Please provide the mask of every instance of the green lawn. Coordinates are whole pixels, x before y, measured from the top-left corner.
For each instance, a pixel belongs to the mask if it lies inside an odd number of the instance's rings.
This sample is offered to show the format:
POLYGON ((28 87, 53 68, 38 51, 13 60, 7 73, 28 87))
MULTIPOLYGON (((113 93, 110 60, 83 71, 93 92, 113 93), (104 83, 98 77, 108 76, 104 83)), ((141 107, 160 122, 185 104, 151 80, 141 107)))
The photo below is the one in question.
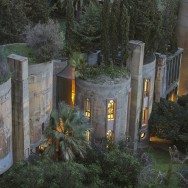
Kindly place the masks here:
MULTIPOLYGON (((152 147, 147 150, 147 151, 149 154, 153 162, 154 166, 158 171, 159 169, 162 173, 166 173, 168 170, 170 160, 170 156, 168 152, 169 151, 161 150, 163 149, 153 148, 152 147)), ((178 182, 178 178, 174 175, 173 174, 170 180, 170 182, 168 186, 166 185, 167 186, 162 186, 159 188, 177 188, 179 187, 178 182)), ((174 171, 178 170, 181 166, 181 164, 173 164, 173 169, 174 171)))
POLYGON ((25 44, 11 44, 13 45, 8 45, 4 47, 5 46, 0 46, 0 57, 1 55, 4 59, 5 58, 11 54, 16 54, 21 56, 28 57, 28 63, 31 64, 36 64, 36 62, 37 62, 35 58, 33 58, 33 54, 32 56, 33 52, 32 49, 25 44))

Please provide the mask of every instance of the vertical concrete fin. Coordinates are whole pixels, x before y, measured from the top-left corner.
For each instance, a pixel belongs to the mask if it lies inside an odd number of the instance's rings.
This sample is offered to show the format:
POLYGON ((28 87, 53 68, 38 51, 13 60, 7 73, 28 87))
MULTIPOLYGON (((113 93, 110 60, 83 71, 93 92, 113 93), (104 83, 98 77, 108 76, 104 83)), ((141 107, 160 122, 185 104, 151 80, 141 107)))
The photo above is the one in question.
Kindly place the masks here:
POLYGON ((155 102, 160 102, 160 98, 164 96, 166 94, 164 93, 166 90, 166 55, 161 55, 160 53, 156 53, 156 70, 155 87, 155 102))
POLYGON ((28 158, 30 153, 30 138, 29 117, 29 101, 28 80, 28 59, 25 57, 20 56, 12 54, 11 54, 7 59, 10 69, 12 73, 12 114, 13 136, 13 155, 14 161, 23 160, 28 158))
POLYGON ((130 41, 129 43, 131 50, 132 48, 132 53, 128 60, 128 64, 127 65, 129 70, 131 74, 131 95, 130 114, 129 133, 131 140, 134 144, 133 143, 134 151, 138 150, 137 149, 137 146, 139 135, 138 131, 139 127, 140 116, 141 110, 142 95, 143 85, 142 71, 143 71, 144 52, 144 48, 145 44, 143 42, 139 41, 130 41))

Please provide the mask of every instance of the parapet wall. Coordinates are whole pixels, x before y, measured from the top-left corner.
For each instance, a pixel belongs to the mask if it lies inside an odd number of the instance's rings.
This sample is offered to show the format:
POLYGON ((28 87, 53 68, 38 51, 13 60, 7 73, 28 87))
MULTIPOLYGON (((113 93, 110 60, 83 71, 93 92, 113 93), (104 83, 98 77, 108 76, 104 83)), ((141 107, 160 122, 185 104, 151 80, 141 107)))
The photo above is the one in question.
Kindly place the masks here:
POLYGON ((11 90, 11 79, 8 80, 8 81, 0 85, 0 174, 1 174, 10 168, 13 162, 12 143, 12 109, 11 90))
POLYGON ((29 102, 30 106, 29 110, 30 124, 30 135, 31 149, 32 149, 38 146, 42 140, 43 136, 44 130, 48 122, 52 108, 53 102, 52 103, 53 85, 53 64, 52 62, 49 62, 45 63, 37 64, 33 65, 29 65, 29 102))

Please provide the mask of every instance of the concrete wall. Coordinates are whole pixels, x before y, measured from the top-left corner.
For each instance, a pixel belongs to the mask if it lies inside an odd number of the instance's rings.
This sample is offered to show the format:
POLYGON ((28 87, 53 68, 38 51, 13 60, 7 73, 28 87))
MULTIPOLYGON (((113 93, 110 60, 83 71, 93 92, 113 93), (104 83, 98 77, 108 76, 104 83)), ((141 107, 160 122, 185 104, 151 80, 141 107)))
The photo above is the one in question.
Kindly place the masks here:
POLYGON ((166 96, 166 55, 163 55, 159 53, 157 53, 156 56, 156 71, 155 88, 155 102, 160 102, 160 98, 165 98, 166 96))
POLYGON ((29 66, 29 100, 30 106, 29 111, 30 129, 30 133, 31 149, 32 149, 38 146, 41 142, 43 138, 43 131, 46 126, 47 126, 50 115, 52 108, 53 103, 52 99, 53 89, 53 63, 51 62, 47 62, 49 63, 44 63, 32 65, 29 66))
POLYGON ((138 150, 137 149, 137 145, 139 137, 139 131, 138 133, 139 128, 140 116, 142 108, 142 101, 143 81, 143 68, 144 52, 144 48, 145 44, 143 42, 139 41, 129 41, 129 43, 131 50, 131 54, 129 58, 128 59, 127 66, 131 74, 131 95, 130 114, 130 126, 129 131, 131 139, 131 142, 134 143, 134 151, 138 150))
POLYGON ((61 72, 67 65, 67 61, 66 59, 64 60, 53 60, 53 108, 56 108, 56 101, 57 95, 56 97, 57 93, 57 74, 61 72))
MULTIPOLYGON (((143 112, 144 108, 147 108, 148 110, 147 121, 148 121, 152 110, 153 102, 154 91, 155 83, 156 62, 155 55, 149 62, 145 63, 144 62, 143 69, 143 81, 147 79, 148 79, 150 84, 149 89, 148 95, 145 95, 143 90, 142 97, 143 95, 142 104, 142 108, 141 115, 143 112)), ((148 123, 146 124, 144 123, 143 125, 142 119, 144 117, 140 116, 142 117, 140 121, 141 121, 140 123, 139 138, 140 141, 148 141, 149 137, 148 127, 148 123), (143 133, 145 135, 142 139, 140 136, 140 135, 143 133)), ((143 86, 144 88, 144 84, 143 82, 143 86)))
POLYGON ((112 130, 114 131, 115 141, 116 142, 121 139, 126 137, 126 129, 128 125, 127 122, 128 102, 128 98, 130 90, 130 77, 127 78, 122 80, 117 83, 115 83, 112 79, 110 82, 106 83, 96 84, 98 83, 93 83, 89 81, 85 81, 80 79, 76 79, 76 105, 78 105, 83 111, 84 109, 84 102, 86 98, 89 98, 91 102, 91 123, 94 129, 94 135, 96 139, 98 139, 106 137, 106 134, 108 130, 112 130), (113 123, 112 128, 107 119, 107 99, 114 99, 115 101, 115 120, 113 123))
POLYGON ((0 174, 1 174, 10 168, 13 162, 12 143, 12 114, 11 87, 11 79, 8 80, 8 81, 0 85, 0 174))
POLYGON ((28 59, 25 57, 20 56, 12 54, 7 58, 12 75, 12 116, 13 138, 13 153, 14 161, 23 160, 28 158, 30 154, 30 137, 29 116, 29 101, 28 80, 28 59))
POLYGON ((179 94, 180 96, 188 93, 188 74, 187 76, 188 68, 188 0, 181 0, 179 12, 179 18, 178 23, 177 30, 178 46, 184 49, 184 52, 182 62, 180 77, 180 81, 179 94))
POLYGON ((143 65, 143 79, 148 79, 150 80, 150 84, 149 99, 149 117, 151 112, 152 111, 153 99, 154 94, 155 80, 156 64, 156 60, 154 56, 154 59, 149 63, 143 65))

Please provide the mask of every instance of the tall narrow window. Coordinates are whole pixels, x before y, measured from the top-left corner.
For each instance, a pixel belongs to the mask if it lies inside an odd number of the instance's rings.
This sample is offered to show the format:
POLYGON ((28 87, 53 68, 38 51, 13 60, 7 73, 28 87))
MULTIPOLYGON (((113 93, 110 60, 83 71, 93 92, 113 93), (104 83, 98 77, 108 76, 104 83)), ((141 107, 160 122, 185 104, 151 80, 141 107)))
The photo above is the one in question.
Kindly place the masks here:
POLYGON ((115 118, 115 104, 114 100, 109 100, 108 103, 108 120, 114 120, 115 118))
POLYGON ((72 87, 71 96, 72 104, 74 107, 75 97, 75 80, 72 80, 72 87))
POLYGON ((142 119, 143 126, 147 124, 148 122, 148 108, 144 108, 143 110, 142 119))
POLYGON ((86 140, 89 144, 91 137, 91 135, 90 130, 87 130, 86 133, 86 140))
POLYGON ((149 79, 145 79, 144 82, 144 96, 149 96, 150 84, 150 80, 149 79))
POLYGON ((85 114, 90 120, 91 114, 90 102, 89 98, 86 98, 85 103, 85 114))

